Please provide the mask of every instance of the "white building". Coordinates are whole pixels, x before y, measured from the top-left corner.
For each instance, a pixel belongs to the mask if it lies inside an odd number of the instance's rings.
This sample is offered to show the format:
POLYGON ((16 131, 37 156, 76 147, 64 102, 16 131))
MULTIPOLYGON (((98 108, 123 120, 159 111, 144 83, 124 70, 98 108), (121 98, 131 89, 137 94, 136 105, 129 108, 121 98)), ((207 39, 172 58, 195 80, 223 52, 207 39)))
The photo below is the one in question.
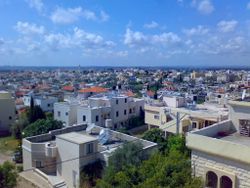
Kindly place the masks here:
POLYGON ((185 97, 179 96, 164 96, 163 99, 164 103, 165 101, 166 106, 175 108, 184 107, 186 103, 185 102, 185 97))
POLYGON ((23 97, 24 104, 25 106, 29 106, 30 108, 31 98, 32 97, 33 97, 34 103, 34 105, 40 106, 43 111, 46 112, 53 112, 54 107, 54 103, 58 102, 58 98, 50 96, 35 95, 31 93, 32 94, 28 94, 23 97))
POLYGON ((59 187, 78 188, 80 185, 80 173, 82 168, 86 165, 94 162, 98 160, 104 161, 107 165, 108 159, 117 148, 122 147, 123 144, 127 142, 140 142, 143 147, 143 155, 155 151, 157 148, 157 144, 115 131, 96 126, 90 131, 86 129, 87 125, 78 125, 52 131, 49 133, 23 139, 22 145, 23 151, 23 165, 24 171, 19 175, 29 181, 32 179, 32 183, 36 185, 44 182, 44 187, 59 187), (103 140, 101 135, 108 134, 108 140, 103 140), (31 177, 36 176, 36 179, 31 177), (34 181, 38 179, 38 182, 34 181))
POLYGON ((88 103, 82 105, 78 107, 77 112, 77 124, 86 123, 94 123, 97 125, 102 126, 105 124, 105 120, 107 119, 111 119, 112 121, 112 126, 114 129, 125 126, 128 122, 129 118, 133 117, 140 116, 142 111, 144 110, 144 100, 142 99, 138 99, 130 97, 123 95, 115 95, 112 94, 108 95, 97 95, 88 99, 88 103))
POLYGON ((11 125, 15 120, 16 111, 15 108, 15 101, 12 97, 10 93, 4 91, 0 91, 0 136, 2 132, 3 133, 6 133, 10 131, 10 127, 11 125))
POLYGON ((133 117, 140 116, 144 108, 144 100, 130 97, 124 95, 110 94, 101 94, 90 97, 86 100, 76 102, 65 102, 55 103, 54 108, 54 119, 59 120, 64 122, 66 126, 71 126, 74 124, 93 123, 99 126, 104 126, 107 119, 111 119, 110 121, 111 127, 115 129, 124 126, 128 123, 129 118, 133 117))
POLYGON ((186 142, 187 147, 192 150, 192 155, 191 159, 192 163, 193 174, 198 177, 202 177, 204 179, 206 187, 221 188, 250 188, 250 112, 250 100, 246 99, 245 101, 240 100, 230 101, 228 102, 230 111, 229 115, 230 119, 196 131, 191 132, 187 135, 186 142))
POLYGON ((54 104, 54 119, 57 120, 62 121, 65 127, 66 126, 72 126, 72 125, 77 123, 77 108, 79 105, 79 103, 75 101, 68 101, 66 102, 59 102, 54 104))

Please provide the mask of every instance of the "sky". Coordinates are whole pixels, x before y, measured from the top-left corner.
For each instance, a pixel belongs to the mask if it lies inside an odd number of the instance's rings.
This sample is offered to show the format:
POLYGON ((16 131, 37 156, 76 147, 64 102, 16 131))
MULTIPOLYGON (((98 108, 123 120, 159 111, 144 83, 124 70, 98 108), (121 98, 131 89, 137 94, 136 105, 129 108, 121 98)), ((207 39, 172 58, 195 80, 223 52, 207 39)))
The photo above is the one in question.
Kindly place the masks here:
POLYGON ((244 0, 63 0, 0 0, 0 65, 17 66, 130 66, 198 66, 218 66, 222 67, 243 66, 250 66, 250 0, 244 0))

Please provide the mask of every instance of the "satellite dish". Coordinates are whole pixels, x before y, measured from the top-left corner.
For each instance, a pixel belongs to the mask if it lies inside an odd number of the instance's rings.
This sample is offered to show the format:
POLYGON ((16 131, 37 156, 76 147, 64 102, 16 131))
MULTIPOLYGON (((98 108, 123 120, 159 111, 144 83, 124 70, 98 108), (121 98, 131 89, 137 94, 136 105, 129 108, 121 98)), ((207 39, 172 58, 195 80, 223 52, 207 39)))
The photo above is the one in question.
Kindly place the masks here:
POLYGON ((99 137, 98 138, 100 143, 103 145, 107 144, 111 139, 112 135, 111 131, 108 129, 102 129, 99 134, 99 137))

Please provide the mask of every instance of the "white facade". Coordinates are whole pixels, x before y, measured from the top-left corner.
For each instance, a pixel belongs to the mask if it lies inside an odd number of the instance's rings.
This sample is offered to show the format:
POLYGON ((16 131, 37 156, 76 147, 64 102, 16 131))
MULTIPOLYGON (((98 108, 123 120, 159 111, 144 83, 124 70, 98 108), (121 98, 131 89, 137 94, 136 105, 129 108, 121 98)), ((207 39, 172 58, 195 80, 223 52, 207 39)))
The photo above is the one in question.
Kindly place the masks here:
POLYGON ((0 134, 1 132, 4 133, 10 131, 10 127, 11 125, 15 120, 16 111, 15 110, 15 101, 12 97, 10 93, 4 91, 0 91, 0 134))
POLYGON ((184 97, 176 96, 165 96, 164 95, 163 100, 168 107, 178 108, 181 107, 185 106, 185 99, 184 97))
MULTIPOLYGON (((58 98, 54 97, 33 96, 34 104, 35 105, 40 106, 43 111, 46 112, 53 112, 54 107, 54 103, 58 102, 58 98)), ((32 95, 26 95, 23 97, 24 105, 26 106, 30 106, 31 98, 32 95)))
POLYGON ((78 103, 64 102, 54 103, 54 119, 57 120, 62 121, 65 126, 72 126, 72 125, 77 123, 77 108, 79 105, 78 103))
POLYGON ((138 99, 127 97, 128 96, 118 95, 120 96, 115 96, 109 97, 105 96, 99 97, 90 97, 88 100, 88 104, 86 105, 79 106, 77 110, 77 124, 86 123, 95 123, 96 125, 103 126, 105 125, 105 121, 106 119, 110 119, 112 120, 113 128, 115 129, 119 127, 125 126, 128 122, 129 118, 136 116, 140 116, 142 111, 144 110, 144 100, 142 99, 138 99))

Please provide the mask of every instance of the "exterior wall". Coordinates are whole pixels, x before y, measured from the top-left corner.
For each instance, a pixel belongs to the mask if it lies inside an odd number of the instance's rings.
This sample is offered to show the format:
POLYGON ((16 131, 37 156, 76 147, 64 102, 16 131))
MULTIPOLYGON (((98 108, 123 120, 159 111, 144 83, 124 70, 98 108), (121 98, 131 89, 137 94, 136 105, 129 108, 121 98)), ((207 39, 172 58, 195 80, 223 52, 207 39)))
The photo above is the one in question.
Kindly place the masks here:
POLYGON ((159 127, 167 122, 167 117, 165 113, 164 112, 164 107, 159 107, 147 105, 146 104, 144 108, 145 110, 145 123, 150 125, 159 126, 159 127))
MULTIPOLYGON (((224 175, 228 176, 233 182, 233 188, 249 188, 250 186, 250 165, 232 160, 225 159, 225 158, 212 155, 194 150, 192 150, 192 159, 191 157, 192 164, 193 174, 198 177, 202 177, 206 180, 206 174, 208 171, 212 171, 216 173, 219 179, 223 175, 224 175)), ((219 180, 218 178, 218 183, 219 185, 219 180)))
POLYGON ((110 100, 111 105, 111 118, 113 121, 113 123, 118 125, 119 123, 127 121, 129 116, 129 98, 127 97, 115 97, 110 100), (126 110, 126 115, 124 114, 124 110, 126 110), (126 102, 125 103, 125 98, 128 101, 126 102), (118 111, 118 117, 116 114, 118 111), (118 104, 115 102, 118 101, 118 104))
MULTIPOLYGON (((232 121, 238 132, 239 130, 239 119, 246 119, 250 120, 249 111, 250 113, 250 104, 249 106, 247 105, 239 105, 243 102, 239 102, 238 105, 236 101, 236 104, 229 105, 229 109, 230 113, 229 112, 229 117, 232 121)), ((229 104, 232 103, 231 101, 229 104)))
POLYGON ((65 181, 68 187, 74 187, 78 188, 80 185, 80 173, 82 168, 86 165, 90 163, 92 163, 96 161, 98 156, 97 152, 97 147, 98 141, 90 142, 79 144, 73 143, 66 140, 64 140, 60 138, 56 138, 56 142, 58 147, 57 168, 57 175, 61 176, 65 181), (93 153, 89 154, 87 154, 87 144, 90 144, 88 143, 93 143, 93 153), (66 151, 71 151, 69 152, 64 152, 66 151))
POLYGON ((15 102, 13 98, 9 95, 9 97, 4 98, 0 98, 0 134, 2 130, 3 132, 11 130, 10 129, 10 125, 15 121, 15 114, 16 116, 15 107, 15 102))
POLYGON ((42 171, 48 174, 54 174, 56 171, 55 165, 54 165, 56 161, 55 162, 55 157, 46 157, 45 150, 45 144, 47 143, 30 143, 29 141, 25 140, 23 140, 23 146, 22 144, 23 154, 23 160, 24 158, 23 164, 24 170, 30 169, 33 167, 38 168, 42 171), (41 163, 41 167, 37 167, 36 165, 36 161, 40 161, 41 163))
POLYGON ((88 123, 93 123, 99 126, 102 126, 102 128, 105 124, 105 119, 109 119, 110 118, 111 108, 109 107, 105 107, 95 108, 85 107, 79 106, 77 109, 77 124, 88 123), (86 118, 86 121, 83 121, 83 116, 87 117, 86 118), (98 121, 96 121, 96 116, 98 116, 98 121))
POLYGON ((65 123, 65 126, 71 126, 77 122, 77 108, 78 104, 59 103, 55 103, 54 106, 54 119, 61 121, 65 123), (59 117, 58 112, 60 112, 60 116, 59 117))
POLYGON ((61 176, 65 181, 68 187, 74 187, 79 187, 80 181, 80 168, 79 156, 80 152, 79 149, 79 145, 71 142, 69 142, 59 138, 56 138, 56 143, 58 147, 57 169, 57 175, 61 176), (74 185, 73 179, 75 176, 75 186, 74 185), (64 152, 67 151, 69 152, 64 152))
POLYGON ((56 98, 48 98, 44 99, 35 99, 34 102, 35 100, 35 105, 39 105, 42 109, 44 112, 52 112, 54 108, 52 107, 54 107, 54 103, 58 102, 58 99, 56 98))
POLYGON ((175 108, 181 107, 185 105, 185 98, 183 97, 163 97, 163 101, 167 104, 167 106, 175 108))

